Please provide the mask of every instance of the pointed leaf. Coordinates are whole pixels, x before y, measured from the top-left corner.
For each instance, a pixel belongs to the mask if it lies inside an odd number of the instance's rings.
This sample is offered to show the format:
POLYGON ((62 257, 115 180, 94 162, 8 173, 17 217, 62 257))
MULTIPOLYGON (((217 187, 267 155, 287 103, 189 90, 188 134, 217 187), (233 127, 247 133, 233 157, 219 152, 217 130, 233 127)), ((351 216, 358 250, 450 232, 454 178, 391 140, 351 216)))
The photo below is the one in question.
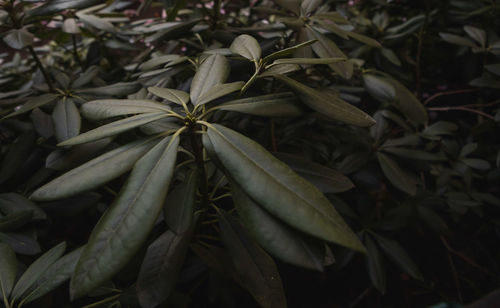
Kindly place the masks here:
POLYGON ((387 281, 386 269, 385 269, 383 257, 381 253, 374 240, 370 236, 366 236, 364 243, 367 250, 367 254, 366 258, 369 276, 373 284, 377 289, 380 293, 385 294, 387 281))
POLYGON ((155 101, 149 100, 116 99, 106 99, 104 100, 96 100, 88 102, 82 105, 81 110, 82 115, 86 118, 93 121, 97 121, 112 117, 126 115, 145 113, 155 113, 172 110, 171 108, 161 103, 155 101))
POLYGON ((302 115, 303 111, 300 107, 296 98, 293 94, 286 92, 288 93, 279 93, 266 95, 234 100, 222 104, 217 107, 219 110, 232 111, 253 115, 269 117, 294 117, 302 115))
POLYGON ((53 101, 59 97, 55 94, 49 93, 39 96, 31 98, 17 110, 14 112, 4 117, 4 119, 22 114, 49 103, 53 101))
POLYGON ((159 143, 136 163, 127 181, 124 185, 118 196, 101 218, 92 232, 79 260, 70 282, 70 295, 73 300, 86 294, 114 276, 134 255, 146 239, 156 220, 162 208, 167 192, 170 181, 174 172, 179 142, 179 135, 166 138, 159 143))
POLYGON ((324 64, 328 64, 342 62, 348 60, 344 58, 281 58, 283 59, 279 59, 275 60, 270 66, 269 64, 268 68, 276 65, 283 64, 298 64, 307 65, 324 64))
POLYGON ((4 232, 0 232, 0 242, 3 242, 7 244, 17 253, 24 255, 35 255, 40 253, 41 249, 37 241, 33 237, 33 235, 27 232, 23 232, 17 231, 16 233, 4 232))
POLYGON ((210 89, 198 97, 197 105, 200 105, 208 103, 216 99, 236 91, 238 91, 243 87, 244 83, 245 82, 239 81, 238 82, 228 83, 215 85, 210 89))
POLYGON ((243 224, 256 241, 267 251, 272 255, 288 263, 310 269, 321 271, 323 270, 322 264, 324 257, 320 247, 314 246, 307 238, 283 223, 264 210, 249 197, 235 182, 231 182, 231 190, 234 203, 243 224))
POLYGON ((352 38, 359 41, 364 44, 377 48, 381 48, 382 46, 379 42, 374 39, 371 38, 364 35, 353 32, 346 32, 347 35, 352 38))
POLYGON ((180 105, 187 104, 189 100, 189 94, 185 92, 180 90, 163 88, 155 87, 149 87, 148 90, 151 93, 157 96, 177 104, 180 105))
POLYGON ((323 2, 323 0, 303 0, 301 4, 301 8, 303 12, 303 14, 307 16, 308 15, 315 11, 323 2))
POLYGON ((296 14, 296 15, 300 15, 301 3, 303 1, 299 0, 274 0, 278 5, 296 14))
POLYGON ((481 47, 485 47, 487 42, 487 36, 485 31, 481 29, 471 26, 467 25, 469 26, 464 26, 464 28, 465 32, 477 42, 479 43, 481 47))
POLYGON ((238 54, 245 58, 249 60, 253 60, 258 61, 261 56, 261 47, 256 39, 249 35, 244 34, 235 38, 231 44, 230 49, 233 53, 238 54))
POLYGON ((366 88, 369 94, 379 101, 384 102, 391 102, 395 99, 396 95, 396 91, 393 85, 386 80, 381 77, 375 75, 369 74, 363 74, 362 76, 365 88, 366 88))
POLYGON ((371 126, 376 122, 370 116, 359 109, 335 96, 317 90, 309 87, 290 78, 289 77, 277 75, 275 77, 282 81, 295 90, 305 104, 320 113, 333 119, 349 124, 361 126, 371 126))
POLYGON ((66 173, 46 184, 31 194, 31 199, 39 201, 47 201, 56 200, 72 196, 76 194, 90 190, 99 186, 123 174, 132 168, 136 161, 155 145, 155 138, 144 140, 139 140, 120 147, 104 154, 66 173))
POLYGON ((216 156, 230 175, 245 191, 252 198, 272 214, 294 227, 312 235, 360 251, 364 251, 362 244, 323 194, 312 184, 300 177, 285 164, 274 157, 261 146, 254 141, 236 132, 217 124, 213 124, 208 129, 203 141, 206 148, 211 149, 215 153, 209 153, 216 156))
POLYGON ((66 244, 67 243, 63 242, 58 245, 52 248, 41 256, 30 265, 19 279, 16 284, 12 292, 12 300, 14 300, 22 297, 23 295, 36 281, 47 269, 51 265, 59 259, 63 255, 66 248, 66 244))
POLYGON ((192 224, 194 216, 196 196, 196 192, 198 187, 198 173, 194 170, 190 170, 187 174, 185 180, 169 193, 166 199, 165 214, 165 220, 170 229, 179 235, 187 231, 192 224))
POLYGON ((440 37, 445 41, 452 44, 469 47, 473 48, 477 48, 478 46, 472 41, 468 39, 457 35, 446 33, 439 33, 440 37))
POLYGON ((262 308, 286 308, 286 300, 280 276, 272 258, 268 255, 245 234, 243 228, 231 217, 222 210, 218 210, 218 217, 222 238, 232 258, 233 264, 237 273, 241 278, 240 282, 244 284, 243 286, 255 299, 262 308))
POLYGON ((218 54, 214 54, 207 57, 203 62, 198 68, 196 73, 192 80, 190 94, 191 102, 197 106, 199 97, 200 97, 207 92, 216 85, 221 84, 226 80, 229 74, 230 67, 227 59, 223 56, 218 54))
POLYGON ((99 0, 52 0, 46 2, 42 5, 28 12, 30 15, 34 16, 47 15, 51 15, 58 12, 68 9, 79 9, 89 7, 96 4, 100 2, 99 0))
POLYGON ((192 231, 180 234, 176 234, 172 231, 168 230, 155 240, 148 248, 142 263, 138 277, 136 286, 138 299, 142 307, 157 307, 165 301, 170 295, 175 286, 179 274, 182 268, 192 235, 192 231))
POLYGON ((115 27, 110 22, 106 20, 93 15, 82 14, 82 13, 77 12, 76 15, 83 23, 92 27, 98 30, 103 30, 107 32, 115 32, 115 27))
POLYGON ((157 112, 153 113, 149 113, 136 115, 125 119, 116 121, 99 127, 90 131, 81 134, 77 136, 58 144, 58 146, 67 146, 79 144, 93 141, 101 139, 107 137, 116 135, 126 131, 159 119, 166 118, 168 115, 162 112, 157 112))
POLYGON ((17 264, 16 257, 14 252, 9 245, 0 242, 0 295, 5 303, 8 299, 15 282, 17 269, 17 264))
POLYGON ((95 96, 124 96, 133 93, 137 91, 142 87, 139 83, 133 82, 120 82, 113 84, 109 85, 95 88, 91 88, 79 89, 75 90, 75 94, 85 94, 95 96))
POLYGON ((383 172, 392 184, 399 189, 411 195, 415 195, 417 189, 415 180, 403 170, 401 168, 396 162, 387 156, 377 151, 377 157, 383 172))
POLYGON ((272 60, 280 58, 286 57, 293 54, 298 50, 303 47, 309 46, 310 45, 316 42, 315 38, 314 40, 309 40, 296 45, 291 47, 280 50, 269 55, 263 58, 263 62, 266 63, 270 62, 272 60))
POLYGON ((9 214, 4 216, 0 218, 0 231, 13 231, 21 227, 27 223, 32 219, 33 215, 33 211, 29 210, 23 210, 25 211, 20 211, 9 214))
POLYGON ((57 102, 52 114, 55 132, 56 137, 58 142, 62 142, 78 135, 80 130, 81 124, 81 118, 78 110, 72 99, 63 100, 57 102))

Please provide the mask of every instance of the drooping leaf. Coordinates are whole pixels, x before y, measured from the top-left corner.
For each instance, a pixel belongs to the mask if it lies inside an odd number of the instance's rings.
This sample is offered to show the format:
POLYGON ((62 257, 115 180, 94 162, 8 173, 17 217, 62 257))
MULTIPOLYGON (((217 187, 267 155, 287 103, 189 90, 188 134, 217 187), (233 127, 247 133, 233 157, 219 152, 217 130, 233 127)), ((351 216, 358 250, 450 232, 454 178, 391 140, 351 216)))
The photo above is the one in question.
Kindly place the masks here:
POLYGON ((148 90, 151 93, 157 96, 177 104, 180 105, 186 104, 189 100, 189 94, 185 92, 180 90, 163 88, 155 87, 149 87, 148 90))
POLYGON ((27 304, 41 297, 55 289, 68 280, 73 272, 83 249, 81 246, 80 248, 76 249, 62 257, 47 268, 45 272, 35 281, 21 302, 27 304))
POLYGON ((120 120, 104 125, 92 130, 81 134, 58 144, 58 146, 67 146, 80 144, 97 140, 107 137, 116 135, 126 131, 159 119, 165 118, 169 115, 163 112, 156 112, 152 113, 141 114, 137 115, 120 120))
POLYGON ((386 80, 378 76, 371 74, 363 74, 362 76, 365 87, 370 95, 379 101, 384 102, 390 102, 394 100, 396 96, 396 91, 393 85, 392 85, 386 80))
POLYGON ((260 59, 261 55, 261 47, 256 39, 249 35, 244 34, 235 38, 231 44, 230 49, 233 53, 238 54, 247 59, 256 61, 260 59))
POLYGON ((56 137, 58 142, 62 142, 78 135, 80 131, 81 123, 81 119, 80 114, 77 108, 72 99, 64 99, 57 102, 53 111, 52 115, 56 137))
POLYGON ((9 245, 0 242, 0 291, 1 291, 0 295, 4 302, 9 298, 10 294, 15 282, 17 270, 17 264, 16 257, 14 252, 9 245))
POLYGON ((238 82, 219 84, 216 85, 198 97, 197 105, 202 105, 210 102, 216 99, 236 91, 239 91, 243 86, 245 82, 239 81, 238 82))
POLYGON ((234 203, 243 224, 256 241, 267 251, 272 255, 286 262, 306 268, 322 271, 323 269, 322 263, 324 258, 321 248, 314 245, 307 238, 283 223, 264 210, 249 197, 235 182, 231 182, 231 190, 234 203))
POLYGON ((360 251, 364 251, 363 247, 356 236, 350 229, 335 209, 321 192, 313 185, 299 176, 286 165, 274 157, 261 146, 254 141, 234 131, 220 125, 214 124, 207 129, 207 134, 203 136, 203 143, 206 148, 211 150, 208 154, 216 156, 230 175, 244 190, 249 196, 271 213, 293 227, 317 237, 360 251), (302 215, 295 215, 298 211, 302 215))
POLYGON ((269 67, 272 67, 276 65, 291 64, 311 65, 322 64, 328 64, 341 62, 347 60, 344 58, 299 58, 293 57, 295 58, 283 58, 275 60, 269 67))
POLYGON ((140 140, 130 143, 108 152, 66 173, 46 184, 31 194, 31 199, 39 201, 49 201, 69 197, 79 193, 87 191, 97 187, 123 174, 132 168, 136 161, 155 145, 156 138, 144 140, 140 140))
POLYGON ((335 96, 317 90, 309 87, 286 76, 277 75, 275 77, 282 81, 296 91, 304 103, 318 112, 333 119, 349 124, 361 126, 369 126, 374 124, 376 122, 370 116, 359 109, 335 96))
POLYGON ((49 93, 47 93, 30 99, 18 109, 14 112, 3 118, 6 118, 13 117, 27 112, 39 107, 40 107, 53 101, 59 97, 55 94, 49 93))
POLYGON ((156 113, 164 111, 169 111, 171 108, 164 104, 155 101, 149 100, 118 99, 106 99, 104 100, 96 100, 88 102, 82 105, 81 112, 84 117, 90 120, 97 121, 112 117, 126 115, 145 113, 156 113))
POLYGON ((81 297, 111 278, 130 260, 146 239, 160 212, 167 193, 168 187, 174 171, 179 141, 179 135, 166 138, 159 143, 136 163, 127 181, 124 185, 118 196, 94 228, 78 262, 70 283, 70 293, 72 300, 81 297))
POLYGON ((379 48, 383 47, 382 46, 379 42, 374 39, 358 33, 352 32, 348 31, 350 32, 346 32, 347 35, 352 38, 361 42, 362 43, 372 47, 379 48))
POLYGON ((411 195, 415 195, 417 190, 416 183, 413 177, 407 174, 407 172, 401 169, 401 167, 395 161, 384 154, 377 152, 377 157, 383 172, 392 184, 399 189, 411 195))
POLYGON ((192 235, 192 231, 178 234, 168 230, 155 240, 148 248, 140 269, 137 282, 137 295, 142 307, 157 307, 168 298, 171 294, 183 265, 186 254, 188 250, 192 235))
POLYGON ((385 294, 386 290, 387 278, 383 257, 381 253, 374 240, 370 236, 366 236, 364 243, 367 250, 367 254, 366 259, 368 271, 371 280, 373 284, 377 289, 377 290, 383 294, 385 294))
POLYGON ((228 111, 232 111, 259 116, 274 117, 293 117, 300 116, 303 112, 296 97, 290 93, 286 92, 284 93, 280 93, 257 96, 229 101, 218 106, 217 109, 228 111))
POLYGON ((50 266, 55 262, 63 255, 66 248, 66 244, 67 243, 63 242, 58 245, 52 248, 45 253, 36 260, 30 265, 19 279, 15 285, 11 296, 13 301, 20 299, 23 295, 36 281, 40 276, 42 276, 49 266, 50 266))
POLYGON ((185 180, 169 193, 166 199, 165 212, 165 219, 167 224, 172 231, 179 235, 187 231, 192 224, 194 216, 196 193, 198 186, 198 173, 194 170, 190 170, 187 174, 185 180))
POLYGON ((221 84, 226 80, 229 74, 230 67, 227 59, 223 56, 218 54, 214 54, 207 57, 203 62, 198 68, 193 78, 191 85, 190 95, 191 101, 194 105, 198 105, 198 99, 216 85, 221 84))
POLYGON ((242 285, 255 299, 262 308, 286 308, 286 300, 280 276, 274 262, 270 256, 266 254, 263 250, 244 233, 244 229, 230 216, 222 210, 218 210, 218 217, 222 238, 232 258, 232 262, 237 273, 241 277, 240 281, 242 285))

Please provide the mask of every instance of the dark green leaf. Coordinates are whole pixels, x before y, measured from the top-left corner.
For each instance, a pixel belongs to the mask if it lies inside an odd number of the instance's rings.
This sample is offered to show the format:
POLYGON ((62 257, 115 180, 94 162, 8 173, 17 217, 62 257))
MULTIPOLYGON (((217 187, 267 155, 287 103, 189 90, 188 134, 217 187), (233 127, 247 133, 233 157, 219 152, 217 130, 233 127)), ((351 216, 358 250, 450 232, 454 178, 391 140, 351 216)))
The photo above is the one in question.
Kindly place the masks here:
POLYGON ((175 166, 179 141, 179 135, 166 138, 159 143, 136 163, 127 181, 116 199, 102 217, 92 232, 79 260, 70 282, 70 292, 72 300, 81 297, 111 278, 130 260, 145 241, 158 216, 161 211, 174 170, 175 166))
POLYGON ((28 199, 23 196, 16 193, 7 193, 3 194, 0 194, 0 213, 6 215, 28 211, 32 212, 32 220, 43 220, 47 219, 46 213, 42 210, 35 204, 28 199))
POLYGON ((30 99, 17 110, 3 118, 7 118, 19 115, 32 110, 36 108, 40 107, 53 101, 59 97, 56 94, 48 93, 40 96, 34 97, 30 99))
POLYGON ((216 99, 236 91, 238 91, 243 87, 244 83, 245 82, 239 81, 237 82, 221 84, 218 84, 214 86, 210 89, 198 97, 197 105, 202 105, 210 102, 216 99))
POLYGON ((10 31, 7 35, 3 37, 3 41, 11 48, 19 50, 24 48, 25 47, 32 45, 34 37, 35 36, 25 29, 27 28, 23 28, 21 29, 14 29, 10 31))
POLYGON ((14 141, 9 148, 7 153, 4 157, 0 170, 0 183, 4 183, 18 172, 21 167, 23 166, 30 155, 35 145, 35 139, 36 137, 34 131, 29 130, 23 133, 18 137, 14 141))
POLYGON ((20 211, 12 213, 0 218, 0 231, 13 231, 20 227, 24 225, 31 220, 33 215, 33 211, 29 210, 24 210, 26 211, 20 211))
POLYGON ((44 15, 51 15, 58 12, 68 9, 79 9, 88 7, 96 4, 100 2, 99 0, 53 0, 45 3, 41 6, 29 11, 29 15, 35 16, 44 15))
POLYGON ((190 94, 191 101, 194 105, 198 105, 198 99, 205 94, 215 86, 223 83, 227 78, 229 74, 230 67, 228 62, 226 58, 221 55, 216 54, 208 56, 198 68, 196 73, 192 80, 190 94))
POLYGON ((445 41, 456 45, 464 46, 474 48, 478 47, 475 43, 468 39, 463 37, 458 36, 453 34, 445 33, 439 33, 440 37, 445 41))
POLYGON ((192 224, 194 216, 196 193, 198 186, 198 173, 194 170, 190 170, 187 174, 185 180, 180 184, 171 192, 169 194, 166 199, 165 212, 165 219, 167 224, 172 231, 179 235, 187 231, 192 224))
POLYGON ((150 93, 179 105, 187 104, 189 100, 189 94, 185 92, 180 90, 163 88, 155 87, 149 87, 148 90, 150 93))
POLYGON ((481 29, 468 25, 466 26, 464 26, 464 28, 465 32, 477 42, 479 43, 481 47, 485 47, 487 42, 487 36, 485 31, 481 29))
POLYGON ((118 99, 117 99, 107 99, 103 100, 97 100, 88 102, 82 105, 81 110, 82 115, 86 118, 95 121, 97 121, 112 117, 126 115, 145 113, 151 113, 166 112, 170 110, 171 108, 164 104, 155 101, 149 100, 118 99))
POLYGON ((0 242, 3 242, 7 244, 17 253, 25 255, 35 255, 40 253, 41 249, 38 243, 29 232, 21 232, 17 231, 17 233, 0 232, 0 242))
POLYGON ((9 245, 0 242, 0 289, 1 293, 0 295, 4 302, 7 302, 8 299, 15 282, 17 269, 17 264, 16 257, 14 252, 9 245))
POLYGON ((275 93, 277 94, 272 94, 235 100, 224 103, 218 106, 217 109, 228 111, 232 111, 259 116, 276 117, 295 117, 303 114, 303 112, 299 105, 297 100, 293 94, 289 93, 275 93))
POLYGON ((53 111, 52 115, 56 137, 58 142, 62 142, 78 135, 80 131, 81 123, 81 118, 78 110, 72 99, 64 99, 57 102, 53 111))
POLYGON ((303 47, 309 46, 310 45, 316 42, 316 40, 312 39, 314 40, 309 40, 296 45, 291 47, 280 50, 269 55, 263 58, 263 62, 266 63, 270 62, 272 60, 285 57, 293 54, 298 50, 303 47))
POLYGON ((141 88, 140 84, 133 82, 121 82, 113 84, 96 88, 77 89, 75 92, 77 94, 85 94, 95 96, 124 96, 133 93, 137 91, 141 88))
POLYGON ((259 44, 256 39, 249 35, 244 34, 235 38, 231 44, 230 49, 233 53, 238 54, 247 59, 257 61, 261 58, 261 49, 259 44))
POLYGON ((278 5, 296 14, 296 15, 300 15, 301 3, 303 1, 299 0, 274 0, 278 5))
POLYGON ((411 176, 398 165, 396 161, 393 160, 387 156, 377 151, 377 157, 383 172, 392 184, 399 189, 411 195, 415 195, 417 190, 416 183, 415 179, 411 176))
POLYGON ((383 257, 379 249, 374 241, 370 236, 366 236, 364 243, 367 250, 367 254, 366 258, 368 271, 370 278, 373 284, 377 289, 380 293, 385 294, 386 290, 387 278, 384 263, 383 257))

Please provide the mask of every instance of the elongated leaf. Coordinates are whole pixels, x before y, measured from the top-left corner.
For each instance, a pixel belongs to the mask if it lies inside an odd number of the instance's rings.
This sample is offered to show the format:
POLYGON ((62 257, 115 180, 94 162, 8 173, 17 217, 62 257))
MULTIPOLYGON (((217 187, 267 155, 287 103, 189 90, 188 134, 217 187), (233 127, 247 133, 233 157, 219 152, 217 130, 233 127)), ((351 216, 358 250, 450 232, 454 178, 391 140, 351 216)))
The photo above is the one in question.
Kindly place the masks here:
POLYGON ((392 63, 397 66, 401 67, 402 65, 401 61, 400 60, 397 55, 396 55, 392 49, 384 48, 380 48, 379 50, 382 55, 383 56, 392 63))
MULTIPOLYGON (((322 34, 317 31, 309 27, 305 29, 306 38, 310 40, 319 40, 311 46, 312 48, 317 55, 322 58, 346 58, 346 56, 337 46, 334 42, 322 34)), ((353 72, 353 64, 349 62, 344 62, 340 63, 335 63, 329 64, 330 68, 338 74, 345 79, 351 79, 353 72)))
POLYGON ((107 137, 112 136, 119 134, 123 132, 148 123, 154 121, 167 117, 167 114, 162 112, 156 112, 154 113, 149 113, 136 115, 125 119, 116 121, 99 127, 95 129, 81 134, 77 136, 58 144, 58 146, 67 146, 79 144, 97 140, 107 137))
POLYGON ((35 255, 40 253, 41 249, 37 241, 33 237, 33 235, 27 232, 23 232, 17 231, 16 233, 4 232, 0 232, 0 242, 3 242, 9 245, 16 253, 24 255, 35 255))
POLYGON ((79 9, 91 6, 96 4, 100 2, 99 0, 53 0, 45 3, 41 6, 29 11, 29 15, 36 16, 45 15, 49 15, 68 9, 79 9))
POLYGON ((23 299, 22 302, 27 303, 31 302, 41 297, 60 286, 69 279, 75 268, 77 262, 80 257, 83 247, 81 247, 65 255, 48 267, 46 271, 35 281, 29 291, 23 299))
POLYGON ((16 257, 14 252, 9 245, 0 242, 0 284, 1 298, 5 301, 8 299, 15 282, 17 269, 17 264, 16 257))
POLYGON ((303 12, 303 14, 307 16, 309 14, 315 11, 323 2, 322 0, 303 0, 301 4, 301 8, 303 12))
POLYGON ((169 111, 171 108, 164 104, 155 101, 149 100, 116 99, 106 99, 104 100, 96 100, 88 102, 82 105, 81 112, 84 117, 91 120, 96 121, 112 117, 125 115, 145 113, 156 113, 164 111, 169 111))
POLYGON ((148 90, 151 93, 157 96, 170 101, 179 105, 187 104, 189 100, 189 94, 185 92, 180 90, 163 88, 155 87, 149 87, 148 90))
POLYGON ((234 203, 243 224, 257 242, 267 251, 272 255, 288 263, 307 268, 322 271, 323 267, 322 264, 324 257, 320 247, 316 247, 302 235, 298 232, 289 227, 264 210, 249 197, 241 188, 238 184, 231 182, 231 190, 234 203))
POLYGON ((84 24, 89 25, 94 28, 98 30, 103 30, 107 32, 115 32, 115 29, 113 25, 108 21, 93 15, 82 14, 78 12, 77 11, 76 15, 84 24))
POLYGON ((244 83, 245 82, 239 81, 237 82, 221 84, 218 84, 214 86, 210 89, 198 97, 197 105, 200 105, 208 103, 216 99, 236 91, 238 91, 243 87, 244 83))
POLYGON ((183 264, 192 236, 192 232, 188 232, 180 234, 176 234, 172 231, 168 230, 155 240, 148 248, 140 270, 136 286, 138 299, 142 307, 157 307, 169 297, 174 287, 183 264))
POLYGON ((465 32, 477 42, 479 43, 481 47, 485 47, 487 42, 487 35, 485 31, 481 29, 468 25, 466 26, 464 26, 464 28, 465 32))
POLYGON ((370 279, 375 287, 384 295, 386 291, 387 277, 382 255, 374 240, 370 236, 366 236, 364 242, 367 250, 367 254, 366 259, 368 271, 370 279))
POLYGON ((12 291, 12 297, 11 295, 13 301, 21 297, 36 281, 47 269, 51 265, 59 259, 63 255, 66 248, 66 244, 67 243, 63 242, 58 245, 52 248, 41 256, 30 265, 19 279, 14 287, 12 291))
POLYGON ((268 255, 245 234, 243 228, 231 217, 222 210, 218 210, 218 216, 219 224, 221 228, 221 234, 224 242, 232 258, 233 264, 243 286, 255 299, 262 308, 286 308, 286 300, 280 276, 272 258, 268 255))
POLYGON ((382 249, 398 266, 412 277, 418 280, 423 281, 423 276, 419 269, 403 248, 399 243, 393 240, 384 237, 378 234, 373 233, 375 239, 382 249))
POLYGON ((149 43, 153 42, 157 40, 164 40, 177 38, 182 36, 189 32, 201 19, 195 19, 190 21, 182 22, 174 22, 166 29, 158 31, 155 30, 153 35, 147 36, 144 42, 149 43))
POLYGON ((16 193, 6 193, 4 194, 0 194, 0 213, 7 215, 23 212, 30 211, 32 212, 32 220, 43 220, 47 219, 47 214, 34 203, 28 199, 21 195, 16 193))
POLYGON ((33 211, 29 210, 25 210, 23 211, 18 211, 0 218, 0 231, 13 231, 18 228, 24 225, 32 219, 33 215, 33 211))
POLYGON ((85 94, 95 96, 124 96, 133 93, 137 91, 141 88, 141 84, 134 82, 121 82, 113 84, 96 88, 92 88, 80 89, 75 90, 75 93, 80 94, 85 94))
POLYGON ((81 118, 79 112, 72 99, 65 100, 61 100, 57 102, 52 114, 55 132, 56 137, 58 142, 62 142, 78 135, 80 130, 81 124, 81 118))
POLYGON ((244 34, 235 38, 231 44, 230 49, 233 53, 238 54, 245 58, 249 60, 254 60, 256 61, 260 59, 261 55, 261 47, 256 39, 249 35, 244 34))
POLYGON ((473 48, 477 48, 478 46, 472 41, 468 39, 457 35, 446 33, 439 33, 439 36, 445 41, 452 44, 469 47, 473 48))
POLYGON ((169 55, 165 55, 156 57, 149 60, 141 64, 139 67, 142 71, 147 71, 169 62, 176 60, 180 58, 180 56, 176 54, 171 54, 169 55))
POLYGON ((269 55, 263 58, 263 63, 267 63, 275 59, 286 57, 293 54, 299 50, 300 48, 308 46, 316 42, 315 38, 312 40, 308 40, 294 46, 280 50, 269 55))
POLYGON ((203 62, 198 68, 196 73, 192 80, 190 94, 191 101, 194 105, 198 105, 198 99, 216 85, 221 84, 226 80, 229 74, 230 69, 229 64, 227 60, 224 56, 218 54, 214 54, 207 57, 203 62))
POLYGON ((269 67, 270 67, 281 64, 300 64, 307 65, 324 64, 328 64, 346 61, 346 59, 344 58, 281 58, 283 59, 278 59, 273 62, 269 67))
POLYGON ((198 173, 194 170, 190 170, 187 174, 185 180, 170 193, 166 198, 165 215, 165 219, 167 224, 172 231, 179 235, 187 231, 192 224, 194 216, 196 193, 198 186, 198 173))
POLYGON ((299 0, 274 0, 278 5, 296 14, 296 15, 300 15, 301 3, 303 1, 299 0))
POLYGON ((375 75, 369 74, 363 74, 362 76, 365 87, 370 95, 379 101, 384 102, 391 102, 395 99, 396 95, 396 91, 393 85, 391 85, 388 81, 381 77, 375 75))
POLYGON ((66 173, 46 184, 31 194, 31 199, 39 201, 49 201, 69 197, 73 195, 93 189, 123 174, 132 168, 137 160, 155 145, 155 138, 144 140, 139 140, 120 147, 104 154, 66 173))
POLYGON ((441 161, 446 160, 446 156, 442 153, 433 153, 425 151, 420 150, 416 150, 398 147, 391 147, 387 148, 383 148, 383 151, 399 156, 404 157, 409 159, 429 161, 441 161))
POLYGON ((316 90, 300 83, 288 77, 277 75, 275 77, 282 81, 296 91, 304 103, 313 109, 322 114, 336 120, 349 124, 361 126, 371 126, 376 122, 370 116, 359 109, 335 96, 316 90))
POLYGON ((179 142, 179 135, 165 138, 136 163, 128 179, 117 198, 99 221, 92 232, 79 260, 70 282, 70 294, 72 299, 79 298, 113 277, 130 260, 146 239, 156 220, 162 208, 174 170, 179 142))
POLYGON ((100 70, 98 66, 92 65, 94 66, 91 66, 84 72, 72 83, 72 87, 74 88, 78 88, 83 86, 89 83, 90 82, 99 74, 100 70))
POLYGON ((203 138, 203 143, 207 149, 212 149, 213 153, 209 153, 216 156, 230 175, 246 192, 251 197, 268 211, 293 227, 317 237, 360 251, 364 251, 362 244, 323 194, 313 185, 299 176, 286 165, 274 157, 261 146, 252 140, 236 132, 217 124, 213 124, 207 131, 203 138))
POLYGON ((382 46, 379 42, 374 39, 371 38, 354 32, 346 32, 347 35, 352 38, 359 41, 364 44, 377 48, 381 48, 382 46))
POLYGON ((286 92, 288 93, 280 93, 258 96, 230 101, 218 106, 217 108, 222 110, 239 112, 253 115, 271 117, 293 117, 300 116, 303 112, 299 105, 299 102, 293 94, 286 92))
POLYGON ((285 163, 301 176, 315 185, 318 189, 324 193, 337 193, 346 191, 354 187, 354 185, 349 178, 348 178, 341 173, 335 170, 302 158, 298 156, 282 153, 275 153, 276 157, 285 163))
POLYGON ((4 117, 4 119, 22 114, 49 103, 55 100, 58 96, 54 94, 50 93, 48 93, 40 96, 34 97, 30 99, 17 110, 14 112, 4 117))
POLYGON ((383 172, 392 184, 399 189, 411 195, 415 195, 417 189, 415 180, 403 170, 401 168, 396 162, 384 154, 377 152, 377 157, 383 172))

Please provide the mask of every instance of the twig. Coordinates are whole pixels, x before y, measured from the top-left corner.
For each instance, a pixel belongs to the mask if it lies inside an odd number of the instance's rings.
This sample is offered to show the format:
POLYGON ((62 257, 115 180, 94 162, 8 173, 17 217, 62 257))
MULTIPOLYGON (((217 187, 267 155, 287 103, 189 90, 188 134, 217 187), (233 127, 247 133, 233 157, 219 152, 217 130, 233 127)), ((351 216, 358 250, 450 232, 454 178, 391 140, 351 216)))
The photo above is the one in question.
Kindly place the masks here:
POLYGON ((450 253, 452 253, 457 256, 470 265, 478 269, 487 275, 491 276, 495 276, 494 274, 482 267, 472 260, 458 251, 452 248, 449 244, 444 237, 440 236, 441 240, 443 244, 450 253))
POLYGON ((481 90, 479 89, 465 89, 461 90, 458 90, 442 92, 437 93, 428 98, 423 104, 426 105, 437 98, 443 96, 459 94, 470 93, 475 92, 481 90))
POLYGON ((462 106, 458 106, 454 107, 433 107, 427 108, 427 110, 434 111, 442 111, 459 110, 466 111, 478 114, 488 118, 494 120, 494 117, 482 111, 477 110, 470 108, 462 106))
POLYGON ((358 305, 371 291, 373 288, 373 286, 370 286, 362 292, 349 306, 350 307, 354 307, 358 305))
POLYGON ((76 35, 74 34, 71 35, 72 39, 73 49, 73 56, 76 63, 81 67, 82 71, 84 70, 84 67, 82 62, 78 54, 77 45, 76 35))
POLYGON ((41 62, 36 53, 31 45, 30 44, 27 48, 35 61, 38 67, 41 71, 44 77, 51 92, 54 92, 55 90, 52 81, 49 76, 47 72, 43 66, 41 62))
POLYGON ((463 300, 462 295, 460 289, 461 289, 457 271, 450 253, 449 252, 447 253, 450 266, 450 268, 451 268, 457 292, 458 299, 460 303, 463 303, 463 300))

